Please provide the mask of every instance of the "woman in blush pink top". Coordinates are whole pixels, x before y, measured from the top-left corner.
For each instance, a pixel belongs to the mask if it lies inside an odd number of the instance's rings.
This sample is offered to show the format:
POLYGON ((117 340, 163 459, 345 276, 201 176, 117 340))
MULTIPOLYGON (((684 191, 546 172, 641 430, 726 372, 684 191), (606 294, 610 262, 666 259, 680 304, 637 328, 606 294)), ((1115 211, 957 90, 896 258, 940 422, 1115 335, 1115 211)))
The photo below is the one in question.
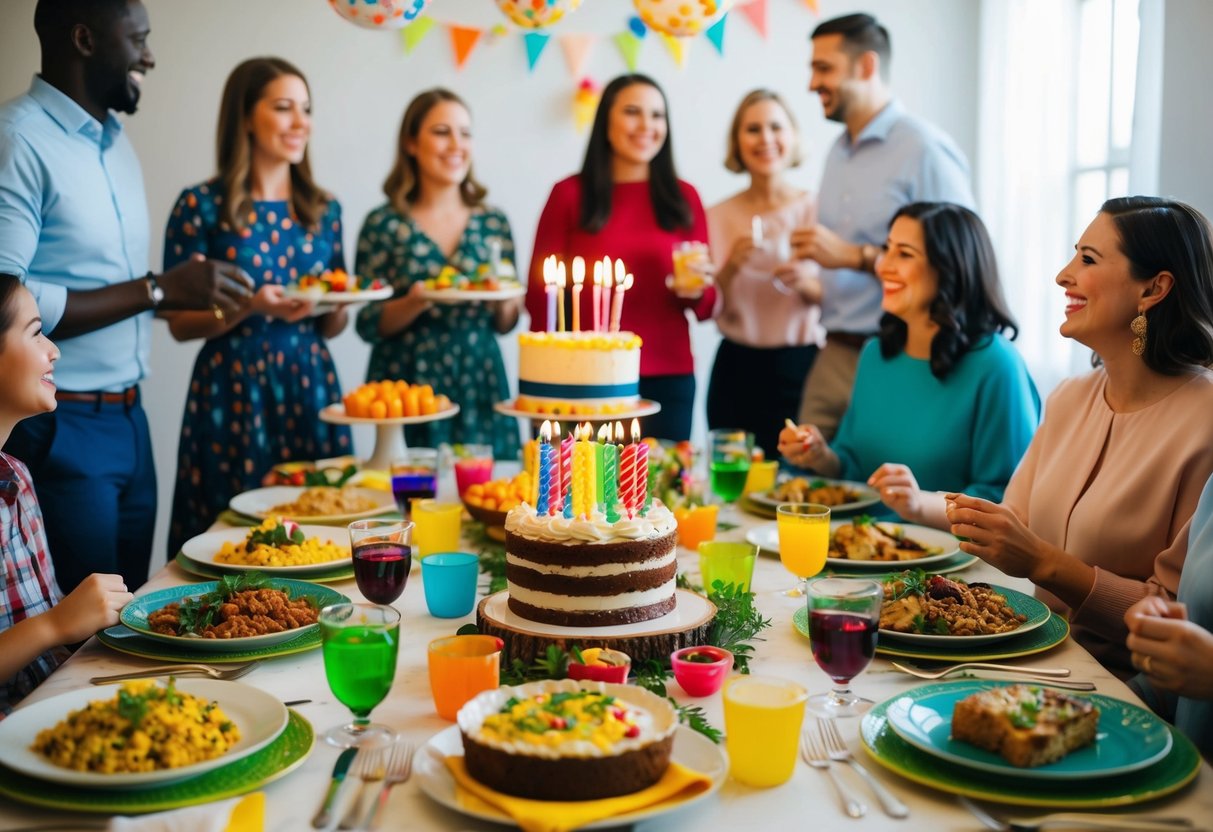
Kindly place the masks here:
POLYGON ((1070 617, 1075 638, 1116 675, 1127 678, 1134 672, 1125 643, 1124 613, 1147 594, 1174 598, 1187 550, 1189 525, 1204 484, 1213 472, 1213 243, 1209 222, 1189 205, 1159 198, 1132 197, 1109 200, 1081 237, 1074 257, 1055 280, 1065 290, 1066 318, 1060 331, 1095 351, 1096 371, 1060 384, 1047 403, 1044 419, 999 505, 963 495, 948 495, 947 518, 954 533, 970 539, 960 546, 1012 575, 1029 578, 1052 608, 1070 617))
POLYGON ((707 215, 713 259, 719 266, 716 277, 721 299, 716 319, 723 338, 710 377, 707 403, 709 428, 741 428, 754 433, 758 444, 773 454, 784 418, 798 414, 800 390, 825 334, 819 323, 820 280, 815 262, 790 258, 790 230, 816 222, 816 202, 812 194, 793 188, 784 178, 786 170, 799 164, 798 131, 790 111, 776 93, 759 88, 745 96, 735 114, 730 131, 725 165, 730 171, 749 173, 750 187, 710 208, 707 215))

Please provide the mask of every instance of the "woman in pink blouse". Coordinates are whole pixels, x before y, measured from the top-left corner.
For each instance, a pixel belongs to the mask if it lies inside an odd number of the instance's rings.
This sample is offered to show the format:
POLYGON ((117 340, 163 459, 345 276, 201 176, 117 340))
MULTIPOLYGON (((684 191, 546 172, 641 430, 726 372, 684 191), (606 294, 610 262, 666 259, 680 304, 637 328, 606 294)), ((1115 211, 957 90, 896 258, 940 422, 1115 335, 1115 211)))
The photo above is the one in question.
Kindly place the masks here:
POLYGON ((1070 618, 1075 638, 1119 677, 1132 675, 1124 615, 1130 606, 1147 595, 1175 596, 1187 549, 1189 525, 1204 483, 1213 471, 1213 234, 1206 218, 1186 204, 1160 198, 1134 197, 1109 200, 1079 240, 1074 258, 1055 279, 1065 292, 1066 319, 1059 331, 1094 351, 1095 372, 1063 382, 1049 398, 1043 420, 1000 505, 963 495, 949 495, 947 518, 955 535, 970 538, 960 546, 1011 575, 1030 578, 1051 607, 1070 618))
POLYGON ((785 171, 800 164, 797 124, 782 99, 772 91, 758 88, 745 96, 736 111, 729 134, 725 168, 750 175, 749 187, 709 209, 707 215, 713 259, 719 266, 716 276, 721 301, 716 320, 722 336, 709 382, 707 413, 709 428, 742 428, 755 434, 757 444, 773 455, 784 418, 797 415, 801 388, 825 334, 819 322, 819 303, 822 290, 816 262, 792 259, 789 247, 790 230, 816 222, 816 200, 811 193, 797 189, 785 180, 785 171))
MULTIPOLYGON (((64 598, 56 582, 36 497, 26 466, 15 458, 0 451, 0 584, 5 588, 0 594, 0 720, 69 655, 63 645, 78 643, 103 628, 117 623, 119 610, 132 598, 119 575, 92 573, 64 598)), ((42 333, 42 322, 32 294, 12 275, 0 274, 0 447, 7 440, 14 426, 24 418, 56 409, 53 367, 60 350, 42 333)))

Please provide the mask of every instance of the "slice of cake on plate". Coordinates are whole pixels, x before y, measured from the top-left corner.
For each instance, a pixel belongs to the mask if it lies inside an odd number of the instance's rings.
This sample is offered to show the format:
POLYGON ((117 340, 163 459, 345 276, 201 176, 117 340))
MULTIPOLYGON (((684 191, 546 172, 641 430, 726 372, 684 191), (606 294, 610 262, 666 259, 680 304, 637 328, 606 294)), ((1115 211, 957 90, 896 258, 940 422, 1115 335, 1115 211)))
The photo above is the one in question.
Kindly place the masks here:
POLYGON ((1095 742, 1100 711, 1090 701, 1036 685, 1017 684, 974 693, 954 705, 951 733, 952 739, 966 742, 999 754, 1015 767, 1034 767, 1056 761, 1073 751, 1095 742))

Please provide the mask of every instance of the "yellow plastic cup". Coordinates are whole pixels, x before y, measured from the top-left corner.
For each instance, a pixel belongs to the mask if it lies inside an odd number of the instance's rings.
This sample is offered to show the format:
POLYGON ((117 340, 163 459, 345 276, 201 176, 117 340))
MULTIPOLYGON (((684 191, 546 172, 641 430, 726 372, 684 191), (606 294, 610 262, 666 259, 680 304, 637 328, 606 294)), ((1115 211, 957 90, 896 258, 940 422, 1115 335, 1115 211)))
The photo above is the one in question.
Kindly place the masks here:
POLYGON ((693 551, 697 550, 700 543, 713 540, 715 536, 719 506, 714 504, 702 506, 675 508, 673 512, 677 523, 678 536, 680 545, 693 551))
POLYGON ((756 558, 758 551, 757 547, 749 543, 720 541, 705 541, 698 545, 700 568, 705 593, 710 591, 715 581, 719 580, 724 584, 740 585, 740 589, 748 591, 751 583, 756 558))
POLYGON ((807 690, 794 682, 777 678, 746 675, 730 677, 725 683, 723 698, 727 748, 730 761, 730 774, 738 781, 755 787, 773 787, 786 782, 794 772, 797 756, 797 744, 805 713, 807 690))
POLYGON ((752 462, 743 489, 743 494, 768 492, 774 488, 779 464, 777 460, 772 461, 752 462))
POLYGON ((457 635, 433 640, 429 643, 427 651, 429 680, 437 713, 444 719, 454 721, 460 708, 479 693, 497 688, 499 684, 500 653, 504 642, 497 637, 482 635, 457 635))
POLYGON ((460 538, 463 507, 461 503, 446 503, 431 499, 415 500, 412 507, 412 519, 414 523, 413 541, 418 548, 418 556, 422 558, 435 553, 460 551, 460 538))

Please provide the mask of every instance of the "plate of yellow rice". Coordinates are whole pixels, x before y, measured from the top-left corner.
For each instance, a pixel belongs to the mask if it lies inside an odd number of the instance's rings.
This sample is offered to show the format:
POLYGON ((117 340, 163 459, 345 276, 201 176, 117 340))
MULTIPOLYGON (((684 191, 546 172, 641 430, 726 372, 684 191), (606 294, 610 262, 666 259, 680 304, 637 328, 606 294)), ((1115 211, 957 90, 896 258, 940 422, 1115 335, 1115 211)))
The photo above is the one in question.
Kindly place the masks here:
POLYGON ((274 523, 275 519, 268 519, 260 526, 253 528, 233 528, 204 533, 189 540, 182 546, 182 553, 192 560, 227 572, 254 571, 275 575, 289 575, 295 573, 310 573, 320 568, 350 565, 352 561, 347 532, 343 529, 323 526, 301 525, 297 528, 304 534, 302 542, 277 545, 250 543, 250 535, 274 523))
POLYGON ((236 682, 207 679, 171 680, 150 679, 74 690, 24 706, 0 723, 0 758, 5 766, 34 778, 77 786, 101 788, 136 788, 190 778, 251 755, 270 743, 284 730, 290 717, 285 706, 275 697, 256 688, 236 682))

